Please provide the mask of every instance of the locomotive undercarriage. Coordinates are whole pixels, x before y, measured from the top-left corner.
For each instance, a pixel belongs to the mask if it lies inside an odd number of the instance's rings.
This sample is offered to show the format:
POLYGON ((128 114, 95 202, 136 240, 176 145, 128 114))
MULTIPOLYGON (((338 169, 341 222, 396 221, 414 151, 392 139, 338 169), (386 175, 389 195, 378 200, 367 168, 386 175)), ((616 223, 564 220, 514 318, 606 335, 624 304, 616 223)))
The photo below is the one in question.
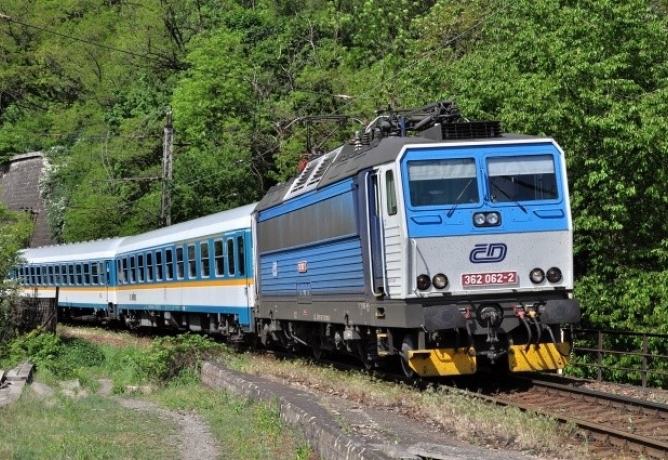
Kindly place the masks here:
MULTIPOLYGON (((531 372, 561 369, 567 365, 572 343, 570 331, 562 330, 560 326, 572 313, 560 316, 555 311, 560 309, 567 311, 576 310, 579 316, 579 306, 567 300, 541 304, 544 308, 526 312, 515 307, 497 304, 482 304, 472 313, 464 308, 461 321, 453 323, 448 319, 450 328, 429 331, 424 328, 399 328, 286 320, 266 320, 258 326, 257 334, 264 345, 277 344, 288 350, 310 348, 317 359, 323 353, 341 353, 354 356, 369 368, 385 366, 393 358, 398 358, 405 375, 411 377, 417 375, 425 377, 472 374, 481 368, 507 369, 512 372, 531 372)), ((443 311, 445 316, 452 317, 451 312, 443 311)), ((452 305, 458 312, 462 307, 452 305)))

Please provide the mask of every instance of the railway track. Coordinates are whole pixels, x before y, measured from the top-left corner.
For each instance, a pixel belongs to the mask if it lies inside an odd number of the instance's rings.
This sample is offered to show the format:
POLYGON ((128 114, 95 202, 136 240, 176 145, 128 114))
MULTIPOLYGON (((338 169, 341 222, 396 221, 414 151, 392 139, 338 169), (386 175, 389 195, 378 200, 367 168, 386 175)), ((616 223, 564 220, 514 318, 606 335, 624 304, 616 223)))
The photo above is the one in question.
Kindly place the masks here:
POLYGON ((551 417, 563 423, 571 423, 581 429, 580 434, 589 445, 590 453, 599 458, 617 458, 668 459, 668 405, 582 388, 572 384, 557 383, 539 378, 527 378, 512 376, 509 381, 518 381, 517 386, 504 381, 504 389, 478 392, 478 396, 496 404, 512 406, 551 417))

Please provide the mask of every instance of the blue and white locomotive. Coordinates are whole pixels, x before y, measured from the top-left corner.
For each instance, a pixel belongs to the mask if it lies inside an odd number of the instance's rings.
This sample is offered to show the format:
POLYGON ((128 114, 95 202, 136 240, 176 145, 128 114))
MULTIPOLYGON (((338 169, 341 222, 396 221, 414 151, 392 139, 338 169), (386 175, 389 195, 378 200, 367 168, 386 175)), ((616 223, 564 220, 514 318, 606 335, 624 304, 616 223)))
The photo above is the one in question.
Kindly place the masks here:
MULTIPOLYGON (((371 368, 398 358, 406 375, 433 376, 472 374, 482 367, 503 365, 513 372, 553 370, 565 367, 573 340, 567 328, 580 321, 580 306, 573 298, 572 228, 564 153, 551 138, 501 134, 499 122, 463 122, 454 103, 441 102, 417 109, 380 116, 349 143, 310 161, 301 173, 288 182, 273 187, 259 203, 117 241, 114 254, 98 261, 90 253, 75 257, 82 245, 57 246, 75 268, 77 263, 100 263, 107 274, 97 291, 113 292, 105 306, 94 300, 96 288, 91 289, 91 308, 100 317, 125 320, 129 325, 175 327, 224 335, 233 340, 258 339, 265 344, 279 344, 289 349, 310 347, 317 357, 323 352, 354 354, 371 368)), ((38 279, 24 274, 47 273, 37 284, 45 289, 60 288, 48 274, 58 260, 37 258, 41 248, 24 252, 27 264, 20 268, 24 285, 33 287, 38 279)))

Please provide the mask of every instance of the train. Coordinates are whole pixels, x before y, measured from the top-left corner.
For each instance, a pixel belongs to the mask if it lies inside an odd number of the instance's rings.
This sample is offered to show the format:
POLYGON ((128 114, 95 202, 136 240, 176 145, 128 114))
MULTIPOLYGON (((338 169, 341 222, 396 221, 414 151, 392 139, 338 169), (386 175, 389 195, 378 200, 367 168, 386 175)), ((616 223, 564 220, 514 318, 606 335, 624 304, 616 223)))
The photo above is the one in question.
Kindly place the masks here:
POLYGON ((59 317, 92 316, 104 321, 119 321, 130 327, 171 328, 218 335, 233 343, 254 343, 291 350, 310 350, 317 359, 324 353, 353 355, 369 368, 396 364, 407 377, 438 377, 471 374, 487 369, 520 372, 555 371, 567 366, 573 343, 572 327, 580 321, 580 304, 573 294, 572 226, 565 153, 551 137, 503 133, 499 121, 471 121, 463 117, 453 101, 440 101, 414 109, 380 112, 376 118, 339 147, 310 159, 291 180, 272 186, 259 202, 137 235, 23 250, 21 263, 11 272, 24 295, 56 299, 59 317))

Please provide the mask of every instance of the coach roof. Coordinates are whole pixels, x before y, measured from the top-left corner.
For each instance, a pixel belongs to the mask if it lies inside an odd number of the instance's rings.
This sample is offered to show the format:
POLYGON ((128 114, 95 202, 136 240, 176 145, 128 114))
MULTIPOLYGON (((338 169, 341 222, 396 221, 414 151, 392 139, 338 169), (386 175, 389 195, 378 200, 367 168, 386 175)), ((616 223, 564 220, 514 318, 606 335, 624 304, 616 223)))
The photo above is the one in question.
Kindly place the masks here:
POLYGON ((153 247, 158 247, 177 242, 181 242, 209 236, 229 231, 248 229, 251 224, 250 215, 256 203, 217 213, 200 218, 166 227, 138 235, 126 238, 117 250, 120 254, 153 247))

